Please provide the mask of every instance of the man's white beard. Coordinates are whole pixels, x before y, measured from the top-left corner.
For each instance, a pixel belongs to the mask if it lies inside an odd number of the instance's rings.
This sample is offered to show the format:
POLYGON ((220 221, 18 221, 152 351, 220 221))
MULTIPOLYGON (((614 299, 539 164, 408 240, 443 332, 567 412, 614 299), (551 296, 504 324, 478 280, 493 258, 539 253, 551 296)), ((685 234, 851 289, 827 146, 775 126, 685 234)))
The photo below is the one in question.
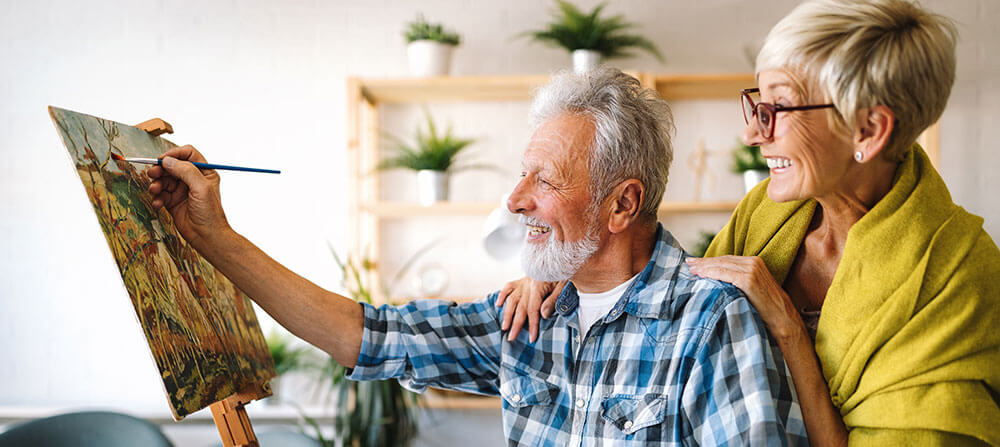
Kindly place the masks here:
MULTIPOLYGON (((567 280, 571 278, 598 249, 598 240, 595 229, 591 228, 585 237, 577 241, 557 241, 551 233, 543 244, 531 243, 525 243, 521 252, 521 258, 522 268, 528 276, 537 281, 553 282, 567 280)), ((520 222, 526 224, 548 226, 535 219, 520 215, 520 222)))

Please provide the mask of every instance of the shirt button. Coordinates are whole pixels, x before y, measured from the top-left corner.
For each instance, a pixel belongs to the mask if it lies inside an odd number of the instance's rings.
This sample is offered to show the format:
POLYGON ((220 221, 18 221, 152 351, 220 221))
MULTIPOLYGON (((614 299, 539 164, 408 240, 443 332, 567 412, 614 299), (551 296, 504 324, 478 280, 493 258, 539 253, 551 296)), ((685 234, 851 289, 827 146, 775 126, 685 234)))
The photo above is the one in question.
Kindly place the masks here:
POLYGON ((511 396, 511 400, 515 402, 519 402, 521 400, 521 396, 519 394, 515 394, 511 396))
POLYGON ((633 422, 629 420, 624 422, 623 426, 625 429, 629 429, 633 426, 633 422))
POLYGON ((585 404, 584 400, 580 399, 579 398, 576 402, 576 406, 580 408, 584 407, 585 405, 585 404))

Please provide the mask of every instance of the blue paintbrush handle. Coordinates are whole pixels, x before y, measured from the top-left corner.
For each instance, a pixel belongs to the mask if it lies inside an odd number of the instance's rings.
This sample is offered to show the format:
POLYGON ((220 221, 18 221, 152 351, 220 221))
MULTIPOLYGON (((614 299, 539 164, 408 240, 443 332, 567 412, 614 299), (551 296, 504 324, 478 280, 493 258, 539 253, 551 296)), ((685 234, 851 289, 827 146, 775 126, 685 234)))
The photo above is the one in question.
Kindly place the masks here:
POLYGON ((200 169, 209 169, 224 170, 241 171, 250 172, 267 173, 280 174, 280 170, 276 170, 264 169, 245 167, 216 164, 195 162, 191 163, 200 169))
MULTIPOLYGON (((261 169, 257 168, 243 167, 208 163, 194 162, 190 162, 195 166, 201 169, 228 170, 250 172, 267 173, 280 174, 280 170, 261 169)), ((162 165, 162 157, 156 160, 158 165, 162 165)))

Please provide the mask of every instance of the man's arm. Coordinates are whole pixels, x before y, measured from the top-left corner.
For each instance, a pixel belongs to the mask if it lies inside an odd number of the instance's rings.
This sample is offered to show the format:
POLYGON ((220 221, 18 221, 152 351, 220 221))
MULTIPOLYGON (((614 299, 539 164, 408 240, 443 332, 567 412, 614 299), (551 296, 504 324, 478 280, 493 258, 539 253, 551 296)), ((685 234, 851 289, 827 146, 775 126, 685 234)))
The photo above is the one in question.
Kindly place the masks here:
POLYGON ((152 180, 148 191, 154 196, 153 206, 167 208, 172 216, 175 225, 187 242, 278 322, 293 333, 330 354, 337 362, 347 367, 354 367, 360 351, 364 316, 361 306, 352 300, 324 290, 282 266, 230 227, 223 212, 219 190, 219 175, 213 170, 201 171, 186 161, 206 162, 205 158, 190 145, 169 150, 163 157, 163 165, 150 168, 147 173, 152 180))
POLYGON ((496 396, 499 392, 499 377, 502 336, 495 293, 486 299, 462 304, 437 300, 415 300, 401 306, 384 305, 377 308, 364 303, 364 332, 360 355, 357 364, 348 377, 355 380, 377 380, 395 378, 412 391, 421 391, 428 386, 496 396))
POLYGON ((702 445, 809 445, 799 405, 781 353, 770 340, 764 326, 745 298, 741 294, 739 299, 731 301, 715 324, 708 328, 698 347, 693 366, 682 396, 684 418, 689 425, 691 442, 702 445))

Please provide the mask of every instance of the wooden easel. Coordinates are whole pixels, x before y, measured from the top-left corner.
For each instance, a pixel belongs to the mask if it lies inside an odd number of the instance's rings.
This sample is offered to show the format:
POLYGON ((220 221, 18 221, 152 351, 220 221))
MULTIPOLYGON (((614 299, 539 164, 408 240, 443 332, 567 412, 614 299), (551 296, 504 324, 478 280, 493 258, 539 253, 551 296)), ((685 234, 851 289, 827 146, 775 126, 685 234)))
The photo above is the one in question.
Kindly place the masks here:
POLYGON ((270 396, 271 392, 269 383, 265 383, 256 390, 252 390, 236 393, 222 400, 210 405, 213 418, 221 437, 224 447, 260 447, 253 430, 251 423, 244 406, 252 401, 261 399, 270 396))
MULTIPOLYGON (((255 400, 259 400, 272 395, 270 384, 266 382, 247 390, 238 392, 209 406, 215 423, 220 434, 224 447, 260 447, 255 435, 249 418, 246 412, 245 405, 255 400)), ((154 137, 167 133, 173 133, 172 126, 158 117, 135 125, 136 127, 145 131, 154 137)))

